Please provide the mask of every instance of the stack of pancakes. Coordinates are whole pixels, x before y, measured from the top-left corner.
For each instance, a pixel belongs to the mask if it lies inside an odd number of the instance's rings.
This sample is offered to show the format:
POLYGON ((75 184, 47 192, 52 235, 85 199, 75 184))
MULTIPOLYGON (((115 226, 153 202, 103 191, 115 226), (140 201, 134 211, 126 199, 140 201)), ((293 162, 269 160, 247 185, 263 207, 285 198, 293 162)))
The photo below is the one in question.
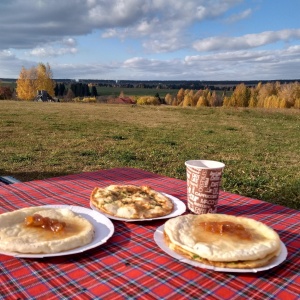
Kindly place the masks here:
POLYGON ((255 268, 264 266, 268 264, 280 254, 281 246, 280 238, 274 230, 262 223, 249 218, 220 214, 212 214, 194 215, 190 214, 170 219, 164 224, 164 236, 166 244, 174 251, 190 259, 206 264, 218 267, 227 268, 255 268))

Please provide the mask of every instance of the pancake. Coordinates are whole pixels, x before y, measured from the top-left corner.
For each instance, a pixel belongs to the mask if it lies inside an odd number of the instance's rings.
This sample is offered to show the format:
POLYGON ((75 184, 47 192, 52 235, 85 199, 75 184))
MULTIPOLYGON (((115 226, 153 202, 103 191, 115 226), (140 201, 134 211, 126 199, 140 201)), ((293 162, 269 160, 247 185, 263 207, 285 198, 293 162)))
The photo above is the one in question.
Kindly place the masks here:
POLYGON ((280 254, 280 239, 277 233, 271 228, 262 223, 249 218, 232 216, 221 214, 214 214, 192 215, 191 214, 174 218, 167 221, 164 226, 164 233, 165 241, 169 248, 187 258, 218 267, 237 268, 252 268, 264 266, 269 263, 280 254))
POLYGON ((166 196, 148 186, 120 185, 111 185, 104 188, 96 187, 92 192, 90 198, 91 203, 100 211, 112 216, 128 219, 149 219, 167 215, 173 211, 173 202, 166 196))
POLYGON ((4 213, 0 215, 0 249, 4 251, 35 254, 36 253, 56 253, 69 250, 88 244, 93 240, 94 234, 94 227, 89 221, 68 209, 64 208, 57 208, 57 209, 41 207, 30 207, 21 209, 11 212, 4 213), (29 226, 25 221, 26 219, 39 214, 42 218, 48 218, 64 225, 60 231, 56 232, 48 228, 43 228, 40 226, 29 226))

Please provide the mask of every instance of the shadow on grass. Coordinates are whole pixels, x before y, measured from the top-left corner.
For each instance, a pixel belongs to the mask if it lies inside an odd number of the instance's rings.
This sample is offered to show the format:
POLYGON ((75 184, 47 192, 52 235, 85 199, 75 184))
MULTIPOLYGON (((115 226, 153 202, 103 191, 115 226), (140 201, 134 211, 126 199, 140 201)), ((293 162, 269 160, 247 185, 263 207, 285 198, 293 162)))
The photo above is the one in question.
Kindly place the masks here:
POLYGON ((8 172, 2 169, 0 169, 0 176, 11 176, 22 182, 30 181, 35 180, 43 179, 60 176, 69 175, 69 173, 65 172, 21 172, 8 172))

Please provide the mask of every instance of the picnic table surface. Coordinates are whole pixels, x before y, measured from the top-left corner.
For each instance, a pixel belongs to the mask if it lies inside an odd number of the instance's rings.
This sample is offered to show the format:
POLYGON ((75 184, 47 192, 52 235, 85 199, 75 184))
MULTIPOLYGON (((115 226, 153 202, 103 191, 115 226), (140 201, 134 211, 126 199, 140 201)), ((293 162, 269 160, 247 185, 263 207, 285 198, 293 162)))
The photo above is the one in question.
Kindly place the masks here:
MULTIPOLYGON (((271 227, 278 233, 288 252, 286 259, 277 266, 267 270, 256 272, 251 271, 243 273, 233 271, 229 272, 217 271, 202 267, 197 267, 171 256, 160 248, 154 239, 154 235, 158 228, 165 223, 166 219, 135 222, 129 222, 110 219, 114 229, 113 233, 106 242, 85 251, 67 255, 36 257, 19 257, 13 254, 0 252, 0 299, 161 299, 285 299, 299 299, 300 289, 300 211, 220 190, 218 213, 249 217, 262 222, 271 227)), ((104 187, 111 184, 147 185, 161 192, 171 195, 186 205, 187 195, 186 181, 168 177, 135 168, 115 168, 64 176, 0 186, 0 213, 10 212, 25 207, 51 205, 66 205, 90 210, 90 194, 94 187, 104 187)), ((185 214, 190 213, 187 208, 185 214)))

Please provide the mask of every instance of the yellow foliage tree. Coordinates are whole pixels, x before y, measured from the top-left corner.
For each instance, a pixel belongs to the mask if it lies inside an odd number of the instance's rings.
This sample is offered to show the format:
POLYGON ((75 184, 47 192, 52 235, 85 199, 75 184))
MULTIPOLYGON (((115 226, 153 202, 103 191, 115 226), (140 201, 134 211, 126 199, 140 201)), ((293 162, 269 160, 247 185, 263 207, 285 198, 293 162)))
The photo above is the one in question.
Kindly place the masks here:
POLYGON ((243 83, 237 85, 231 97, 230 105, 232 106, 241 107, 248 107, 250 99, 250 91, 248 87, 243 83))
POLYGON ((295 107, 293 108, 300 109, 300 98, 297 98, 295 101, 294 106, 295 107))
POLYGON ((265 84, 259 84, 259 87, 257 87, 258 91, 258 98, 257 107, 265 107, 265 105, 264 103, 266 98, 273 95, 277 95, 278 88, 278 84, 275 84, 271 82, 269 82, 265 84))
POLYGON ((264 100, 264 108, 279 108, 280 106, 280 99, 279 97, 275 95, 272 95, 268 97, 264 100))
POLYGON ((36 69, 37 69, 37 90, 46 90, 50 96, 54 97, 54 93, 55 83, 52 78, 53 77, 51 69, 49 64, 46 65, 42 63, 39 63, 36 69))
POLYGON ((165 97, 165 100, 166 104, 171 105, 173 101, 173 98, 171 94, 169 93, 167 93, 165 97))
POLYGON ((285 99, 281 99, 279 103, 279 106, 277 107, 282 108, 289 108, 290 107, 288 101, 285 99))
POLYGON ((193 96, 189 93, 185 95, 184 98, 183 103, 182 101, 182 106, 184 107, 189 106, 193 106, 193 96))
POLYGON ((287 103, 286 102, 287 107, 293 107, 297 98, 300 97, 300 86, 298 82, 293 83, 287 84, 282 85, 280 90, 279 90, 278 94, 281 99, 285 99, 287 103))
POLYGON ((249 107, 253 108, 257 106, 258 100, 258 88, 251 88, 250 90, 250 94, 249 107))
POLYGON ((178 102, 177 97, 174 97, 171 104, 173 106, 178 106, 178 102))
POLYGON ((210 106, 209 105, 207 99, 203 96, 200 96, 197 103, 196 107, 210 106))
POLYGON ((178 106, 181 102, 183 102, 185 94, 185 90, 182 88, 178 91, 177 96, 177 102, 178 106))
POLYGON ((40 62, 37 67, 33 67, 27 70, 23 66, 20 72, 19 77, 17 81, 17 88, 16 86, 17 98, 25 100, 33 100, 36 95, 38 90, 46 90, 50 96, 54 97, 54 91, 55 83, 52 78, 52 72, 49 64, 46 65, 40 62))
MULTIPOLYGON (((296 103, 296 100, 300 98, 300 84, 299 82, 295 82, 294 84, 293 82, 293 96, 295 100, 296 103)), ((295 103, 294 104, 295 106, 295 103)))
POLYGON ((35 97, 36 93, 35 84, 35 69, 33 68, 26 70, 23 66, 20 72, 19 77, 16 83, 17 84, 16 89, 17 97, 20 99, 27 100, 31 100, 35 97))
POLYGON ((215 91, 213 91, 210 95, 209 100, 208 98, 209 104, 209 105, 213 107, 213 106, 217 106, 218 104, 218 99, 217 95, 215 91))
POLYGON ((229 107, 230 105, 230 97, 226 96, 225 96, 223 100, 223 106, 225 107, 229 107))
POLYGON ((196 106, 199 96, 197 96, 198 94, 198 92, 193 91, 195 90, 190 90, 189 94, 188 95, 190 96, 191 100, 191 106, 196 106))
POLYGON ((160 103, 160 102, 157 97, 151 96, 143 96, 139 98, 138 97, 137 104, 140 105, 159 105, 160 103))
POLYGON ((203 94, 203 90, 199 90, 195 92, 193 96, 193 102, 195 103, 195 107, 196 106, 199 99, 202 95, 203 94))

